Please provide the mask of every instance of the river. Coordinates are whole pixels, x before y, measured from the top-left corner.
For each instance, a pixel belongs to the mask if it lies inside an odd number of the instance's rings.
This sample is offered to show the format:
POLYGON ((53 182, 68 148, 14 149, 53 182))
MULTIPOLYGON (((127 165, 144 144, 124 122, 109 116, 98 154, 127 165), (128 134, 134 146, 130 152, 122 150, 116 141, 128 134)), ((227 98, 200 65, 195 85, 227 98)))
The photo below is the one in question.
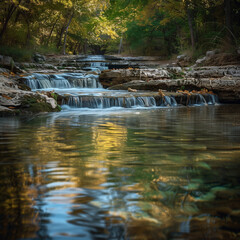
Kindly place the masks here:
POLYGON ((114 240, 166 240, 239 239, 240 235, 240 121, 240 105, 218 105, 216 96, 212 95, 208 98, 200 96, 183 107, 177 103, 174 97, 162 97, 161 101, 151 92, 110 91, 102 88, 98 80, 98 73, 106 68, 103 57, 93 56, 86 68, 89 72, 53 74, 36 74, 26 77, 26 83, 35 91, 54 91, 62 96, 62 112, 56 113, 42 114, 22 117, 0 118, 0 240, 26 239, 73 240, 105 239, 114 240))
POLYGON ((240 178, 239 174, 240 164, 240 105, 217 105, 215 106, 187 107, 172 107, 133 109, 71 109, 67 108, 61 112, 21 118, 0 118, 0 230, 0 239, 64 239, 68 240, 81 239, 219 239, 238 239, 240 228, 240 178))

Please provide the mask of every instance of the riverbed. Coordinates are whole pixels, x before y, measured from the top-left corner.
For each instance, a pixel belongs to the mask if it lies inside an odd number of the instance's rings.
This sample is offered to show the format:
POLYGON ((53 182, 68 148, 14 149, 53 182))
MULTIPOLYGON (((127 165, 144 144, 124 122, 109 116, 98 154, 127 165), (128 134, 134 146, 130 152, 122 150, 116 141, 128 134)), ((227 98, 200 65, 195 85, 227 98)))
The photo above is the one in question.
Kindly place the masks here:
POLYGON ((7 239, 137 239, 238 239, 240 230, 240 178, 239 174, 240 162, 240 105, 219 105, 212 106, 176 107, 123 109, 64 109, 61 113, 42 114, 30 117, 12 118, 0 118, 0 191, 0 239, 7 239))

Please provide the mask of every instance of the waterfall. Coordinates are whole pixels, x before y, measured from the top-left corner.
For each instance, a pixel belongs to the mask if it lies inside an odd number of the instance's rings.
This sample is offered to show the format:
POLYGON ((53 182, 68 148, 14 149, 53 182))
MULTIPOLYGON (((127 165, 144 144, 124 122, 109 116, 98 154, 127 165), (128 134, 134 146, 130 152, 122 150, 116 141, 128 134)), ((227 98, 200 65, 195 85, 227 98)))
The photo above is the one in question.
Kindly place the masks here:
POLYGON ((202 94, 193 94, 195 95, 191 95, 187 96, 187 100, 186 105, 190 105, 188 106, 195 105, 206 105, 208 104, 205 98, 202 94))
POLYGON ((98 80, 99 76, 97 75, 89 74, 75 73, 47 75, 48 74, 39 74, 35 73, 31 75, 23 78, 25 81, 26 85, 28 85, 32 90, 41 89, 58 88, 62 89, 75 88, 103 88, 98 80))
POLYGON ((207 105, 207 103, 204 97, 202 96, 204 95, 198 94, 197 95, 197 96, 195 104, 200 105, 207 105))
POLYGON ((133 108, 170 107, 175 107, 179 104, 188 105, 214 105, 219 102, 216 95, 206 93, 200 94, 195 93, 193 94, 187 93, 174 95, 176 94, 166 93, 166 95, 160 95, 156 92, 151 94, 148 92, 142 92, 141 90, 134 92, 108 90, 104 89, 99 81, 99 73, 103 70, 108 69, 108 63, 104 56, 97 55, 87 56, 80 55, 76 61, 81 63, 85 70, 94 70, 94 72, 89 72, 83 71, 79 73, 42 74, 36 73, 21 79, 33 90, 42 90, 47 91, 54 90, 59 96, 58 101, 62 101, 62 105, 67 105, 72 108, 80 108, 101 109, 117 107, 126 108, 133 108))
POLYGON ((79 60, 76 61, 80 62, 84 62, 85 64, 84 70, 89 70, 93 71, 100 72, 104 70, 107 70, 108 68, 107 66, 105 57, 101 55, 90 55, 88 56, 77 59, 79 60))
POLYGON ((155 97, 147 96, 149 97, 143 96, 90 96, 71 96, 73 95, 65 97, 62 101, 62 105, 67 105, 74 108, 95 108, 100 109, 116 107, 130 108, 141 107, 157 107, 162 106, 160 107, 171 106, 175 106, 177 105, 176 101, 174 97, 166 97, 168 103, 166 106, 166 101, 156 101, 155 97))
POLYGON ((105 70, 107 70, 109 68, 107 67, 105 62, 92 62, 90 63, 90 67, 93 71, 95 69, 99 69, 100 71, 105 70))
POLYGON ((177 103, 174 97, 172 96, 164 96, 164 100, 162 104, 165 106, 177 106, 177 103))
POLYGON ((217 95, 209 94, 205 94, 204 97, 208 105, 214 105, 218 103, 219 103, 218 96, 217 95))

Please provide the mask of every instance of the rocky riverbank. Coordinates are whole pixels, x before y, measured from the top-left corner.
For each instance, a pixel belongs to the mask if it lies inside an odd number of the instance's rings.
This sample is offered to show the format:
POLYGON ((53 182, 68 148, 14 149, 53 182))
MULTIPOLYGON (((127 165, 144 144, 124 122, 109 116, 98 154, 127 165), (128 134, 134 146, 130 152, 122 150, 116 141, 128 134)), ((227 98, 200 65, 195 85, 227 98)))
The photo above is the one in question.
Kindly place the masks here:
POLYGON ((47 94, 36 92, 32 92, 30 88, 20 81, 21 76, 12 73, 6 69, 0 68, 0 116, 18 115, 25 114, 30 114, 42 112, 51 112, 60 111, 61 108, 58 106, 56 100, 54 99, 54 95, 50 96, 47 94))
POLYGON ((27 76, 33 73, 49 74, 76 73, 95 76, 99 75, 99 79, 104 88, 112 90, 117 90, 150 91, 147 95, 157 96, 161 95, 161 91, 164 91, 164 96, 173 96, 182 104, 186 105, 191 94, 193 99, 200 92, 212 92, 218 96, 221 103, 240 103, 240 65, 237 58, 234 58, 234 65, 214 66, 200 66, 214 58, 214 53, 208 52, 203 60, 197 60, 195 65, 191 67, 184 67, 184 65, 189 59, 185 56, 179 56, 176 62, 163 61, 158 57, 140 57, 96 56, 92 56, 90 60, 85 55, 71 56, 50 56, 46 57, 39 55, 34 55, 34 62, 30 63, 16 63, 9 57, 0 56, 0 65, 4 67, 0 69, 0 111, 1 115, 11 115, 41 112, 59 111, 60 107, 57 105, 55 93, 48 93, 32 92, 30 88, 25 85, 27 76))
POLYGON ((235 66, 228 66, 198 67, 192 68, 170 67, 164 67, 156 69, 127 69, 107 70, 102 72, 100 76, 100 80, 103 86, 111 90, 125 90, 129 89, 157 91, 160 89, 175 92, 179 90, 198 91, 202 89, 206 89, 213 92, 218 95, 220 102, 225 103, 240 103, 240 66, 233 65, 235 66))

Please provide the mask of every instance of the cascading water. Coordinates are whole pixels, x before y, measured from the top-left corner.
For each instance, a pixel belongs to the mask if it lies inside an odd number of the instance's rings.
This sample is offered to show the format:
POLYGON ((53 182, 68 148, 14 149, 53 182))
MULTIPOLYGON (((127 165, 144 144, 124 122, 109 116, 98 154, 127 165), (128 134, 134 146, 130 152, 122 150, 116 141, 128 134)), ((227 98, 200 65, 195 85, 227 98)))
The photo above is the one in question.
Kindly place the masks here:
POLYGON ((124 96, 114 96, 108 95, 110 96, 70 96, 65 99, 63 99, 62 105, 68 105, 72 107, 79 108, 97 108, 99 109, 117 107, 129 108, 138 107, 156 107, 157 105, 155 98, 150 96, 146 97, 142 96, 136 96, 132 95, 124 96))
MULTIPOLYGON (((29 76, 23 78, 26 84, 33 90, 54 91, 62 96, 62 105, 72 108, 104 109, 117 107, 126 108, 140 108, 163 107, 176 107, 178 104, 174 96, 162 96, 157 93, 141 92, 133 92, 110 90, 104 89, 99 81, 99 75, 97 74, 103 70, 107 69, 106 62, 104 56, 92 56, 82 57, 79 61, 85 62, 89 65, 84 69, 94 71, 94 72, 69 73, 53 74, 41 74, 35 73, 29 76)), ((210 94, 193 94, 187 96, 186 105, 215 105, 218 101, 217 96, 210 94)))
POLYGON ((202 97, 204 97, 208 105, 215 105, 219 103, 219 100, 217 95, 210 94, 206 94, 202 97))
POLYGON ((102 88, 102 87, 98 80, 98 75, 89 74, 75 73, 47 75, 48 74, 39 74, 35 73, 32 75, 24 78, 25 82, 32 90, 41 89, 48 89, 53 88, 51 89, 57 88, 61 89, 76 88, 102 88))
POLYGON ((207 103, 205 99, 201 94, 197 94, 196 100, 195 104, 200 105, 207 105, 207 103))
POLYGON ((214 105, 218 103, 219 103, 219 101, 217 95, 205 93, 206 94, 196 94, 189 96, 188 97, 188 101, 187 105, 195 105, 193 106, 197 105, 199 106, 210 105, 214 105))
POLYGON ((164 96, 163 103, 164 106, 177 106, 177 103, 174 97, 172 96, 164 96))
POLYGON ((76 61, 80 62, 84 62, 85 63, 85 67, 82 69, 86 70, 95 71, 99 72, 105 70, 109 69, 108 68, 106 65, 106 60, 104 56, 100 55, 90 55, 92 56, 88 56, 80 58, 76 61))

